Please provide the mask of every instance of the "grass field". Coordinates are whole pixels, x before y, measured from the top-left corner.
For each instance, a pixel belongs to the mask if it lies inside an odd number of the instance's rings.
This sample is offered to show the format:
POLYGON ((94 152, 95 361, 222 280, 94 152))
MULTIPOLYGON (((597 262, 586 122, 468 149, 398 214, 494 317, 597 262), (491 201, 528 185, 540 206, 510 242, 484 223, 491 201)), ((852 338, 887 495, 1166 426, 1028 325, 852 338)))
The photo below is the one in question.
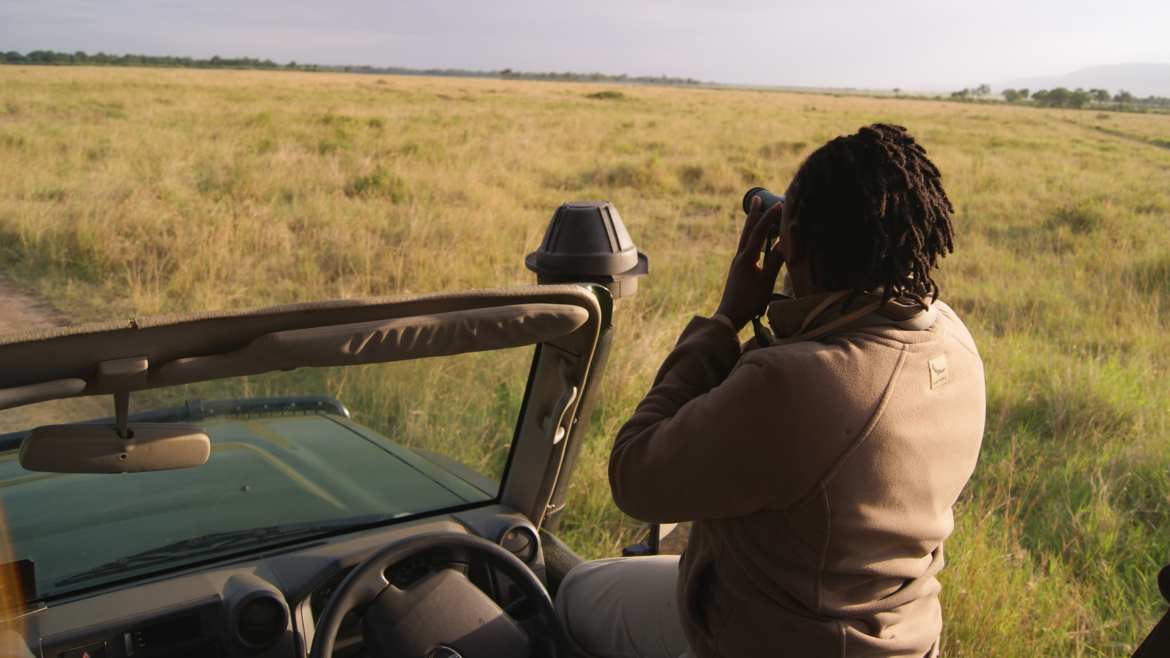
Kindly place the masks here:
POLYGON ((828 139, 879 119, 908 126, 929 151, 957 208, 957 252, 941 269, 944 298, 966 319, 987 364, 988 426, 979 468, 957 505, 943 587, 946 656, 1127 656, 1164 610, 1154 579, 1170 553, 1170 154, 1148 143, 1170 140, 1170 116, 1111 114, 902 100, 729 90, 259 72, 0 67, 0 268, 12 282, 45 297, 80 321, 317 299, 533 283, 521 259, 537 246, 551 212, 563 201, 596 197, 614 202, 652 267, 637 296, 617 301, 614 353, 570 495, 562 537, 588 557, 612 556, 646 529, 612 507, 605 470, 610 441, 641 395, 690 314, 712 314, 742 220, 738 198, 752 184, 784 188, 804 155, 828 139))

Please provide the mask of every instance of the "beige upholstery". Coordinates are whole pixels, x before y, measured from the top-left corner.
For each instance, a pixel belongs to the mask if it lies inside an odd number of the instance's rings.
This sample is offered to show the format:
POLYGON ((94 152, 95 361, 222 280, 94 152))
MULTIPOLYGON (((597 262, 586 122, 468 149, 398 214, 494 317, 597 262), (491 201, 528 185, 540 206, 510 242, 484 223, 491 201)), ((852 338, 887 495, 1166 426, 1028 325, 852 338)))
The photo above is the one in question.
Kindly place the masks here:
MULTIPOLYGON (((173 384, 297 366, 359 364, 519 346, 542 342, 554 345, 572 355, 591 355, 605 319, 592 289, 579 285, 543 285, 337 300, 159 316, 0 335, 0 403, 9 408, 50 399, 150 389, 173 384), (138 375, 131 384, 99 376, 100 365, 129 359, 146 364, 145 381, 138 375), (243 366, 225 366, 224 355, 243 358, 243 366), (285 350, 307 357, 303 362, 285 350), (494 315, 494 309, 511 308, 494 315)), ((574 385, 581 386, 586 373, 580 372, 574 385)))
POLYGON ((524 346, 559 338, 581 327, 589 318, 588 311, 581 307, 561 304, 518 304, 415 317, 278 332, 256 338, 244 349, 224 354, 175 360, 162 366, 157 385, 167 386, 222 378, 252 375, 301 367, 322 367, 370 364, 524 346))
POLYGON ((31 385, 0 390, 0 410, 31 404, 39 402, 73 396, 82 391, 87 384, 84 380, 74 378, 45 382, 31 385))

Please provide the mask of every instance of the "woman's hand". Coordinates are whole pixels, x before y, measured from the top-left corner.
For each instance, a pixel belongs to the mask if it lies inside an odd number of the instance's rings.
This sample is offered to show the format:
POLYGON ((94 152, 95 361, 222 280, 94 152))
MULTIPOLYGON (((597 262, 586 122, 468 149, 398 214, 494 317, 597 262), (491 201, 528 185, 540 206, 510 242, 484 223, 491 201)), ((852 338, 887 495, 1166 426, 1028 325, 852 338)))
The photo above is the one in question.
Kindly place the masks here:
POLYGON ((761 213, 761 201, 759 197, 754 197, 727 279, 720 303, 716 314, 723 315, 730 319, 737 330, 762 313, 771 299, 777 277, 784 260, 777 243, 760 264, 760 255, 769 229, 780 220, 782 204, 778 203, 766 211, 761 213))

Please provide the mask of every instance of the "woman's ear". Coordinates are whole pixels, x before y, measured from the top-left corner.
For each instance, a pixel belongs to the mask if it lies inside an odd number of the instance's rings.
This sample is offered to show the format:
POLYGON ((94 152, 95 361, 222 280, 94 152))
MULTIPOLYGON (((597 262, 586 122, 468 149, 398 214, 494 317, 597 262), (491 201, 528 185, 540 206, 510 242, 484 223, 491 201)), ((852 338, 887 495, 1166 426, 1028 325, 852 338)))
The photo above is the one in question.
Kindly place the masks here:
POLYGON ((792 289, 792 296, 800 297, 823 292, 823 285, 817 285, 813 283, 813 258, 803 241, 799 223, 789 222, 781 225, 780 243, 792 289))
POLYGON ((808 258, 807 252, 801 238, 799 224, 792 222, 786 222, 781 224, 779 240, 786 264, 801 266, 807 264, 808 258))

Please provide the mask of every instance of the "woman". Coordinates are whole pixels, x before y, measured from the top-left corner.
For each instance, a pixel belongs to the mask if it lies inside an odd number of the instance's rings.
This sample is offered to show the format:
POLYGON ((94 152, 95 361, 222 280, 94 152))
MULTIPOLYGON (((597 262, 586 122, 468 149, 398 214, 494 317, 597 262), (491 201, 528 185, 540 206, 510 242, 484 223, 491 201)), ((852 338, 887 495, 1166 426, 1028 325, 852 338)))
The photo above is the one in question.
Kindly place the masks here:
POLYGON ((953 529, 952 506, 974 469, 983 432, 985 405, 983 368, 972 338, 953 310, 941 302, 931 273, 953 246, 952 206, 924 149, 900 126, 876 124, 831 141, 807 157, 787 190, 785 202, 764 211, 754 198, 716 315, 692 318, 643 399, 616 438, 609 463, 614 502, 628 515, 647 522, 695 521, 683 556, 602 560, 581 565, 567 576, 556 601, 571 635, 585 653, 598 656, 742 656, 752 654, 796 656, 936 656, 942 624, 936 575, 943 567, 943 542, 953 529), (749 321, 764 314, 772 327, 741 347, 736 336, 749 321), (779 218, 779 241, 760 263, 765 234, 779 218), (784 296, 771 295, 782 264, 787 266, 784 296))

